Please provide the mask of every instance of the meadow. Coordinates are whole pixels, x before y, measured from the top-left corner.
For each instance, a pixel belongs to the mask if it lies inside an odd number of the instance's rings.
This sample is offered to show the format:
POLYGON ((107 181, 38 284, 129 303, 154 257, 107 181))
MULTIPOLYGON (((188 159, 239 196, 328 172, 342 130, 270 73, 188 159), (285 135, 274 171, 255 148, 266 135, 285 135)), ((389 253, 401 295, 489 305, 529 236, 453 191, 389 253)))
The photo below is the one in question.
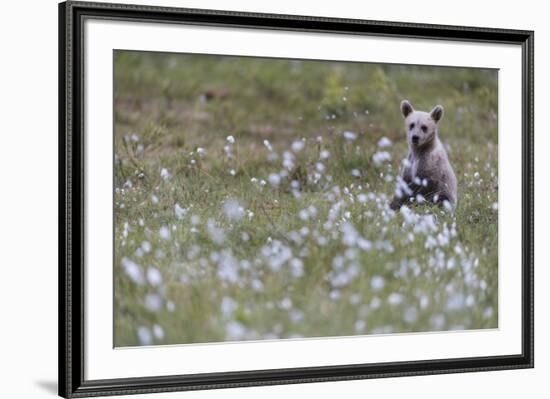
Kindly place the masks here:
POLYGON ((497 71, 479 69, 310 61, 116 51, 114 61, 114 144, 115 346, 149 345, 494 328, 498 327, 498 196, 497 71), (416 109, 428 111, 440 103, 446 112, 438 127, 458 179, 458 206, 453 213, 434 206, 411 206, 395 212, 388 208, 408 145, 399 106, 402 99, 409 99, 416 109))

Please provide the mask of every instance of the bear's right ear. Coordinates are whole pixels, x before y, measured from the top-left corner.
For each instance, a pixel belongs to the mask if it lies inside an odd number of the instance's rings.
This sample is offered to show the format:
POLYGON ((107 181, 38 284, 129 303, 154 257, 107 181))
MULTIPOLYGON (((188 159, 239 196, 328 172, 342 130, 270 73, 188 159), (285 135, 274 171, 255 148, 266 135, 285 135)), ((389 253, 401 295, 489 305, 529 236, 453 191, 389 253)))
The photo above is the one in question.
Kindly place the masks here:
POLYGON ((401 103, 401 111, 404 117, 406 118, 410 113, 414 111, 413 107, 412 106, 408 100, 403 100, 401 103))

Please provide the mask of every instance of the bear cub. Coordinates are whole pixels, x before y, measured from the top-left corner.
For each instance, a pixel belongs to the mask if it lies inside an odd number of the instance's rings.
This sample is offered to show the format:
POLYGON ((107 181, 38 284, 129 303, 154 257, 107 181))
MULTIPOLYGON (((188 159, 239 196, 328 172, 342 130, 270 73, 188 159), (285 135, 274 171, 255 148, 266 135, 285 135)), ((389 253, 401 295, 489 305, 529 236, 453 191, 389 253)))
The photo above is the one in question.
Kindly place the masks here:
POLYGON ((415 110, 409 101, 405 100, 401 102, 401 111, 405 119, 405 127, 407 134, 407 140, 409 149, 407 158, 403 162, 402 171, 397 183, 396 193, 390 205, 391 209, 398 210, 402 205, 412 203, 435 203, 449 210, 455 208, 457 204, 457 180, 448 158, 447 153, 438 135, 438 123, 443 115, 443 107, 439 105, 435 106, 430 113, 415 110))

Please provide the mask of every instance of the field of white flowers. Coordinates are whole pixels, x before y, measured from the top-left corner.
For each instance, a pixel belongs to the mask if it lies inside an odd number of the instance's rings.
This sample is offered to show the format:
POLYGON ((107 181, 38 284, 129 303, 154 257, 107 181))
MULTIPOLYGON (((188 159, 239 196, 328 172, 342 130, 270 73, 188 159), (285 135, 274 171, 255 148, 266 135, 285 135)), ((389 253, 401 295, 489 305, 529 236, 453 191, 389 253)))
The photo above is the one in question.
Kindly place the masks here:
POLYGON ((498 242, 497 71, 468 69, 183 55, 118 51, 115 55, 115 346, 147 345, 492 328, 498 327, 498 242), (403 207, 399 213, 389 209, 401 163, 406 154, 405 134, 398 104, 406 97, 419 109, 427 110, 440 103, 447 110, 439 129, 459 181, 459 204, 454 214, 435 207, 403 207))

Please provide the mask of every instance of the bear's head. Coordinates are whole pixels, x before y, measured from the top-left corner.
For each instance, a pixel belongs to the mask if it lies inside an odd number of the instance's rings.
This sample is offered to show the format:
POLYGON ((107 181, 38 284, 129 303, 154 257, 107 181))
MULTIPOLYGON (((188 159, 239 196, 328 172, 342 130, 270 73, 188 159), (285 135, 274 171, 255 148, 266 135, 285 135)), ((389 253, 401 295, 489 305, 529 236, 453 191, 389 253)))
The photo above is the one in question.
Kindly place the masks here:
POLYGON ((441 119, 443 115, 443 107, 440 105, 436 105, 431 112, 416 111, 408 100, 403 100, 401 103, 401 111, 405 119, 405 126, 407 133, 407 138, 409 145, 413 148, 421 149, 429 146, 437 136, 438 133, 437 124, 441 119))

